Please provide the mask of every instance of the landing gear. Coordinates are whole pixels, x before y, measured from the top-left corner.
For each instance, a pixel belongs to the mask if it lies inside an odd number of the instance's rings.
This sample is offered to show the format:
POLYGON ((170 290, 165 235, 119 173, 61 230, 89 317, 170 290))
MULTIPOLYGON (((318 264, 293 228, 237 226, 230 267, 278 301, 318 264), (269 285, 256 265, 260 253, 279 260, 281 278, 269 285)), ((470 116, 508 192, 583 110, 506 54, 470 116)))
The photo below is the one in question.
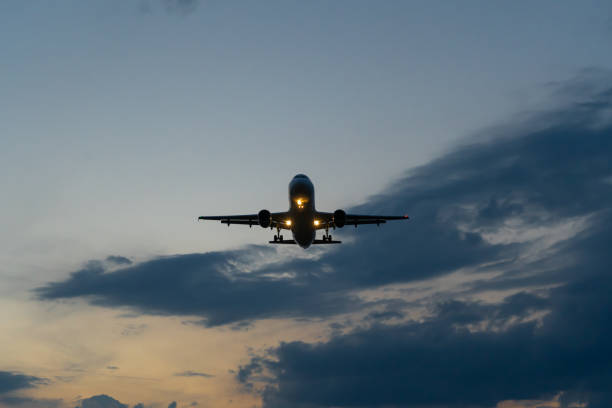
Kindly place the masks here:
POLYGON ((280 235, 280 228, 277 228, 277 233, 278 234, 274 235, 273 241, 274 239, 274 242, 278 242, 278 241, 282 242, 283 240, 283 235, 280 235))
POLYGON ((323 235, 322 240, 325 242, 329 241, 330 242, 332 241, 332 237, 329 233, 329 229, 327 226, 325 229, 325 235, 323 235))

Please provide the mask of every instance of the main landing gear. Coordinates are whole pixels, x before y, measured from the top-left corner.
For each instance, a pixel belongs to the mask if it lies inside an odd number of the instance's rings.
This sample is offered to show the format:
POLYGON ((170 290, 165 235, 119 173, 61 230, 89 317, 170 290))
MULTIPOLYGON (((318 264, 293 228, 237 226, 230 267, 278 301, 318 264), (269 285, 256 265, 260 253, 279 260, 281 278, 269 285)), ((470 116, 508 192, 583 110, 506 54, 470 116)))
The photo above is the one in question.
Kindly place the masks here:
POLYGON ((277 228, 277 233, 278 234, 274 235, 273 241, 276 242, 282 242, 283 240, 283 235, 280 235, 280 228, 277 228))
POLYGON ((322 240, 325 242, 330 242, 332 241, 332 237, 329 233, 329 227, 325 228, 325 235, 323 235, 322 240))

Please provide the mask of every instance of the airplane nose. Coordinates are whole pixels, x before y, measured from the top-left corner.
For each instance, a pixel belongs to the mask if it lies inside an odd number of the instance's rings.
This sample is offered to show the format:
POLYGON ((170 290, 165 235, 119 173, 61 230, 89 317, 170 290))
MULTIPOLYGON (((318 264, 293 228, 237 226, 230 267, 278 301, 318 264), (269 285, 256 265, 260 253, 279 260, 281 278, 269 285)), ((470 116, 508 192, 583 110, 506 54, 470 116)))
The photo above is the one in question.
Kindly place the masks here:
POLYGON ((301 183, 295 183, 291 188, 291 194, 295 196, 296 195, 303 195, 301 196, 307 195, 309 191, 308 186, 305 185, 301 183))

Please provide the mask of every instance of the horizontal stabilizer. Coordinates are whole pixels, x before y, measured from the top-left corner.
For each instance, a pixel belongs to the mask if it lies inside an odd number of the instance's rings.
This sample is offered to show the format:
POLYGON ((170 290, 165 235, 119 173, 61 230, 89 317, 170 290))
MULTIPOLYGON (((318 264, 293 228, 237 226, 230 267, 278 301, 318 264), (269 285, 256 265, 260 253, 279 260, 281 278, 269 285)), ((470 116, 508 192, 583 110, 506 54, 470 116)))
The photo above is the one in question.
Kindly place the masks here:
POLYGON ((270 244, 296 244, 295 240, 291 239, 287 240, 285 240, 279 241, 280 240, 274 241, 269 241, 270 244))
POLYGON ((335 241, 329 241, 325 240, 315 239, 313 242, 313 244, 339 244, 343 241, 339 241, 333 240, 335 241))

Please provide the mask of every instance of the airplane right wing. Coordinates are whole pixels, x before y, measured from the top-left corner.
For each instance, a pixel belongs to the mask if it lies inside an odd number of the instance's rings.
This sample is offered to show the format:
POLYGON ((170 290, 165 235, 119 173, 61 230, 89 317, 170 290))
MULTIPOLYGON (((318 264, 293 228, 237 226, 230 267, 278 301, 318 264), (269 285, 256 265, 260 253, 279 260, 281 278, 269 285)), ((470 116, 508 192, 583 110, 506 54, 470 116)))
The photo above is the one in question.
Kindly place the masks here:
MULTIPOLYGON (((259 214, 246 214, 244 215, 235 215, 213 216, 202 216, 198 217, 198 220, 208 220, 219 221, 223 224, 232 225, 230 224, 243 225, 248 225, 251 227, 254 225, 259 226, 259 214)), ((278 228, 287 229, 285 222, 288 212, 278 212, 276 213, 269 213, 269 228, 278 228)))

